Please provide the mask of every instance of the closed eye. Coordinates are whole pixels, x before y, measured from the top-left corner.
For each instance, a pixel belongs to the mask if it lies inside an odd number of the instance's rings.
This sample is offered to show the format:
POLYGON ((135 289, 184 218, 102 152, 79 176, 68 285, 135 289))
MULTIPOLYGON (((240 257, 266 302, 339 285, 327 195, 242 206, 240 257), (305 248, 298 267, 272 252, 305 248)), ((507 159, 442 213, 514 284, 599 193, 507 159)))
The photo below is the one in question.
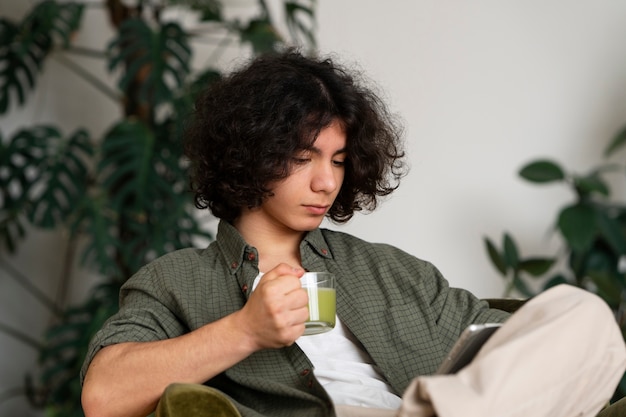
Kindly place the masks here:
POLYGON ((302 165, 307 163, 312 159, 308 158, 298 157, 293 157, 292 160, 294 164, 298 165, 302 165))

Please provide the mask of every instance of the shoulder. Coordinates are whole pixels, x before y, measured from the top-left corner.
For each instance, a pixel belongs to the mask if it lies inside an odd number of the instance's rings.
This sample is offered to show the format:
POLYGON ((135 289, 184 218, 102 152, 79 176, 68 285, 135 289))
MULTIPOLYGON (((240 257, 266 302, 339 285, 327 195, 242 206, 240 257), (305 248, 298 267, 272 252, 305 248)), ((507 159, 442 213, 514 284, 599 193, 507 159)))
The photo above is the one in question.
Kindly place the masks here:
POLYGON ((152 274, 162 272, 160 271, 176 272, 188 270, 208 260, 207 257, 210 253, 208 249, 187 248, 181 249, 165 254, 145 265, 140 271, 152 274))
POLYGON ((220 264, 218 255, 211 244, 209 247, 203 249, 195 248, 189 248, 181 249, 165 254, 145 265, 130 278, 124 285, 123 289, 142 287, 146 285, 163 289, 171 287, 179 287, 184 283, 187 285, 193 285, 198 280, 204 279, 217 271, 216 265, 220 264), (184 280, 180 279, 184 276, 184 280))
POLYGON ((375 260, 379 258, 383 258, 391 262, 397 261, 404 264, 409 263, 421 266, 425 268, 434 268, 431 263, 415 256, 391 244, 383 243, 370 242, 350 234, 343 232, 326 229, 321 229, 324 237, 330 248, 333 254, 337 258, 345 258, 352 259, 367 258, 375 260))

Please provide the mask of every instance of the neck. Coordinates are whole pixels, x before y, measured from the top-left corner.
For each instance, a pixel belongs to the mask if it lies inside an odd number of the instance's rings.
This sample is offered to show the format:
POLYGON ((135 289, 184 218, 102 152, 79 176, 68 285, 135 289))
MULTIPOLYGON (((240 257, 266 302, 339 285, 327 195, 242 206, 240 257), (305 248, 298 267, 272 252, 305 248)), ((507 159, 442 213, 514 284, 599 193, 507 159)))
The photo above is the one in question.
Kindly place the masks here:
POLYGON ((259 268, 262 272, 266 272, 272 269, 280 263, 286 263, 293 267, 297 267, 301 266, 300 254, 299 247, 305 232, 296 231, 291 229, 277 227, 273 224, 269 224, 258 220, 253 211, 244 213, 237 219, 235 220, 234 225, 247 243, 255 247, 259 254, 259 268))

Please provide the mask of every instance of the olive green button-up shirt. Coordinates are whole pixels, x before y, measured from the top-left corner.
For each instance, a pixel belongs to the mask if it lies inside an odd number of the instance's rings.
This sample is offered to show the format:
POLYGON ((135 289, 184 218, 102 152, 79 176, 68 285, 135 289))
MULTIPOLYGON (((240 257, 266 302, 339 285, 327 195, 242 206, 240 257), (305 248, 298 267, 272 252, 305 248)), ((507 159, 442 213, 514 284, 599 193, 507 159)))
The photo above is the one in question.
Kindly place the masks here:
MULTIPOLYGON (((433 373, 465 327, 472 323, 504 321, 509 315, 501 311, 489 309, 487 303, 478 299, 465 290, 451 288, 435 267, 390 245, 369 243, 345 233, 317 228, 305 236, 300 246, 302 266, 311 271, 329 271, 335 275, 337 294, 337 315, 362 344, 395 392, 400 396, 414 377, 433 373)), ((251 292, 253 282, 258 273, 258 254, 255 248, 247 244, 234 227, 221 221, 216 240, 205 249, 183 249, 164 256, 147 265, 125 283, 120 293, 120 311, 109 319, 93 339, 81 374, 83 378, 91 359, 103 346, 130 341, 141 342, 174 338, 217 320, 242 308, 251 292)), ((296 343, 288 348, 260 350, 207 382, 231 398, 243 416, 333 416, 334 412, 330 398, 314 376, 312 364, 296 343)))

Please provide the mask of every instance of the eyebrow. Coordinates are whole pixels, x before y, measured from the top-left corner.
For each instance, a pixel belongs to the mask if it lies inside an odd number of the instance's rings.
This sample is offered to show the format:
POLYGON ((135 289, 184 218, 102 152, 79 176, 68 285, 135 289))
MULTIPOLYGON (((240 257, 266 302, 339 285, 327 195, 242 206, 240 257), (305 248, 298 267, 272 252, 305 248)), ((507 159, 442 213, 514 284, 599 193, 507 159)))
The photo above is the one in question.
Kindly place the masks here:
MULTIPOLYGON (((345 147, 334 152, 333 155, 334 156, 341 154, 346 154, 347 152, 347 148, 345 147)), ((321 150, 318 148, 314 146, 311 146, 311 147, 306 150, 308 150, 317 154, 321 154, 321 150)))

